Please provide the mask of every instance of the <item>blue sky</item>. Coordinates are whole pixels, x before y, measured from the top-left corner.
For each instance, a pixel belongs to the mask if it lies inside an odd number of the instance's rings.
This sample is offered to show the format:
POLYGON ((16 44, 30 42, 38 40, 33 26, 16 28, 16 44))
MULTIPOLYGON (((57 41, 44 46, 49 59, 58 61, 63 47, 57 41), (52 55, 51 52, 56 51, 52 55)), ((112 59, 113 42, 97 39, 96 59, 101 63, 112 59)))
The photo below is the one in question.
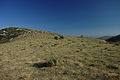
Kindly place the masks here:
POLYGON ((77 36, 83 35, 92 37, 96 37, 110 35, 115 35, 120 34, 120 0, 0 0, 0 28, 11 27, 20 27, 27 28, 36 29, 53 32, 62 34, 66 35, 77 36))

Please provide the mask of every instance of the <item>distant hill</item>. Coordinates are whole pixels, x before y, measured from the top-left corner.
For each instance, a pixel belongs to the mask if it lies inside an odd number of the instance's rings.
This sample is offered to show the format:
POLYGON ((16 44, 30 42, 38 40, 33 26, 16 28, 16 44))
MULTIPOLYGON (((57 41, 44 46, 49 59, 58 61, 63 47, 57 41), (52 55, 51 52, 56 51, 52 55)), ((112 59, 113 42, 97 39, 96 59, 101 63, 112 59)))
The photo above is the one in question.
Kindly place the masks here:
POLYGON ((105 36, 97 38, 98 39, 106 40, 112 38, 114 36, 105 36))
POLYGON ((115 36, 106 40, 106 41, 111 42, 120 42, 120 35, 116 35, 118 36, 115 36))

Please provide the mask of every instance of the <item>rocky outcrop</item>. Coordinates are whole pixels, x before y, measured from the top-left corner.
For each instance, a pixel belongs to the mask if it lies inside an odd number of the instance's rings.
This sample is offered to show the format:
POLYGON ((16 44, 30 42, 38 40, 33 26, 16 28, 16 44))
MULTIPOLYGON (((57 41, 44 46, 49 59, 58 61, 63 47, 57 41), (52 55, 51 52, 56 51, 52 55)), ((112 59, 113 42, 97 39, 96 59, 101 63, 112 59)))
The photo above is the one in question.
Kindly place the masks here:
POLYGON ((24 29, 11 27, 9 28, 7 28, 0 30, 0 43, 4 43, 7 42, 12 39, 24 33, 25 32, 24 29))

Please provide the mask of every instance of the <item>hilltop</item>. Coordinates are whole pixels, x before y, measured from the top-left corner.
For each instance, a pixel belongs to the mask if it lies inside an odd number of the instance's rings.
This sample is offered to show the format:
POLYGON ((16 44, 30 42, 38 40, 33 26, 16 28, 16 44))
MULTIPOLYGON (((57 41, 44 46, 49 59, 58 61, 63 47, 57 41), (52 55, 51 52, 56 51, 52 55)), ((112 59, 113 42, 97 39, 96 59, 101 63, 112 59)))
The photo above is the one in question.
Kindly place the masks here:
POLYGON ((72 37, 58 34, 50 32, 36 30, 20 28, 15 28, 11 27, 13 28, 7 28, 0 30, 0 80, 119 80, 120 78, 120 45, 111 44, 107 42, 105 42, 99 39, 94 39, 86 37, 72 37))
POLYGON ((0 43, 4 43, 12 41, 14 39, 18 39, 27 37, 31 37, 37 35, 43 37, 43 36, 46 37, 46 36, 49 37, 52 35, 53 36, 60 38, 61 37, 62 39, 62 35, 50 32, 35 30, 22 28, 10 27, 9 28, 1 29, 0 32, 0 43), (47 36, 47 35, 48 35, 49 36, 47 36))

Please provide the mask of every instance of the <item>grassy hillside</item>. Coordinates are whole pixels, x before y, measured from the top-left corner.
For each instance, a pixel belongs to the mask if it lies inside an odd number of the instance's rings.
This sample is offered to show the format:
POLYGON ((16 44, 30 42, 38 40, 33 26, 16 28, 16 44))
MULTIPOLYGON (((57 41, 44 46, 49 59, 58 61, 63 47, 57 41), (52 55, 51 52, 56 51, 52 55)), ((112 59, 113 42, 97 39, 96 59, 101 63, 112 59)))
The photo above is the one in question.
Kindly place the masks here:
MULTIPOLYGON (((57 34, 49 32, 34 30, 25 29, 21 29, 22 31, 18 36, 12 37, 13 39, 3 44, 0 44, 0 80, 120 80, 120 46, 118 45, 110 44, 102 41, 98 39, 94 39, 85 37, 79 37, 81 38, 76 37, 64 36, 57 34)), ((11 31, 17 33, 15 28, 15 30, 11 31)))

